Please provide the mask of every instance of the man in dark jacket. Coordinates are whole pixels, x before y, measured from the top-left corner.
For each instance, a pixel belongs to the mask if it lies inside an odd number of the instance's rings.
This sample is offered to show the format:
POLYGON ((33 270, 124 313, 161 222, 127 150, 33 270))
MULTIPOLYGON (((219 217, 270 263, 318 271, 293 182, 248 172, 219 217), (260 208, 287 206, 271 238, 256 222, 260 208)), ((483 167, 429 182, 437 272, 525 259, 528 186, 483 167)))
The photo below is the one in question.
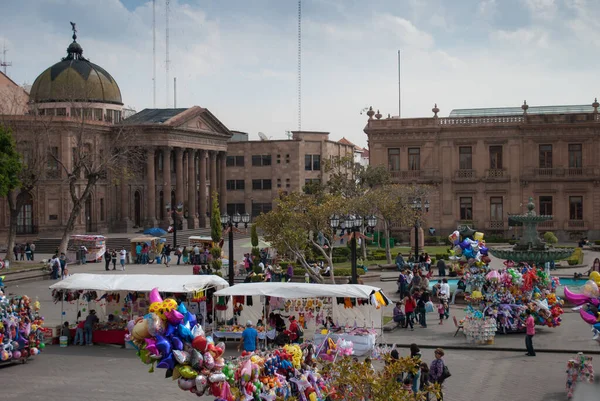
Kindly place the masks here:
POLYGON ((437 261, 438 275, 441 277, 445 277, 446 275, 446 266, 445 261, 441 258, 437 261))

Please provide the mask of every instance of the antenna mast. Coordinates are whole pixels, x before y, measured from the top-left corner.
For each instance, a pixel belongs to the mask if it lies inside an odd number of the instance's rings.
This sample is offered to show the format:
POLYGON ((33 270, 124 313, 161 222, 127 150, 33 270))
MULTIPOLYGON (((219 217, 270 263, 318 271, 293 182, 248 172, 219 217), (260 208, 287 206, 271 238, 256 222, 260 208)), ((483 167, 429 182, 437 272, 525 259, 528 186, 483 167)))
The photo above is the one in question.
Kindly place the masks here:
POLYGON ((400 119, 401 117, 401 68, 401 54, 399 49, 398 52, 398 100, 399 113, 398 115, 400 119))
POLYGON ((302 107, 301 96, 301 56, 302 52, 301 43, 301 18, 302 14, 301 9, 301 0, 298 0, 298 34, 297 32, 298 38, 298 59, 297 64, 298 83, 297 81, 298 87, 297 89, 298 93, 298 130, 301 131, 301 127, 302 123, 301 118, 301 111, 302 107))
POLYGON ((3 58, 1 62, 0 61, 0 66, 4 68, 3 69, 4 75, 8 76, 7 73, 7 68, 8 66, 12 66, 12 62, 7 62, 6 55, 6 54, 8 51, 6 47, 6 43, 4 41, 3 50, 3 58))
POLYGON ((165 62, 166 74, 166 107, 168 108, 170 104, 170 95, 169 97, 170 89, 170 81, 169 66, 170 62, 169 55, 169 10, 170 0, 166 0, 165 4, 166 6, 166 58, 165 62))
POLYGON ((153 108, 156 108, 156 0, 153 0, 152 9, 152 27, 153 33, 152 31, 153 45, 153 108))

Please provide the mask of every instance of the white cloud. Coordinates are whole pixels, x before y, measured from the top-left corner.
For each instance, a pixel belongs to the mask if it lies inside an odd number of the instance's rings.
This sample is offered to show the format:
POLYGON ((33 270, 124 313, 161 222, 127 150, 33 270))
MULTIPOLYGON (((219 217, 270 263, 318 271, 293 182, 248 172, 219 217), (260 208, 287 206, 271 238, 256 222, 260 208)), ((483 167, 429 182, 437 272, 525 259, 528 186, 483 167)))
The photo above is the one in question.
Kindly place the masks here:
POLYGON ((529 29, 525 28, 521 28, 513 31, 500 30, 491 32, 491 39, 499 42, 504 45, 516 48, 533 50, 530 47, 546 49, 550 47, 550 39, 547 31, 540 29, 533 28, 529 29))
POLYGON ((554 18, 556 14, 558 8, 555 0, 524 0, 526 6, 529 10, 533 18, 537 18, 541 19, 550 20, 554 18))

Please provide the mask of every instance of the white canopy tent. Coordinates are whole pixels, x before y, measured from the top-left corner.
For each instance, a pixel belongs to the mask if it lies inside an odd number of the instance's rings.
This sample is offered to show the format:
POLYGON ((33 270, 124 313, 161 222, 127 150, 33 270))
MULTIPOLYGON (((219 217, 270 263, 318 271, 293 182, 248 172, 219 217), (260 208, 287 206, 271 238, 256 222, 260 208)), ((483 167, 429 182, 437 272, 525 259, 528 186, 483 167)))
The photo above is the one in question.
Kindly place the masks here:
MULTIPOLYGON (((63 280, 56 283, 49 287, 51 290, 82 291, 96 291, 100 292, 99 296, 103 293, 149 292, 156 287, 162 293, 184 293, 188 294, 213 288, 217 289, 228 287, 228 282, 219 276, 213 275, 159 275, 137 274, 94 274, 78 273, 70 276, 63 280)), ((107 314, 106 310, 98 308, 100 320, 107 314)), ((64 315, 64 301, 61 301, 61 326, 64 315)), ((78 299, 76 307, 78 313, 82 301, 78 299)), ((85 307, 85 303, 81 305, 85 307)))
POLYGON ((228 287, 228 282, 219 276, 213 275, 170 275, 124 274, 120 275, 110 274, 89 274, 82 273, 72 275, 63 280, 56 283, 49 287, 50 289, 65 290, 90 290, 110 292, 124 291, 149 292, 154 288, 158 288, 159 292, 186 293, 203 290, 210 288, 217 288, 228 287))

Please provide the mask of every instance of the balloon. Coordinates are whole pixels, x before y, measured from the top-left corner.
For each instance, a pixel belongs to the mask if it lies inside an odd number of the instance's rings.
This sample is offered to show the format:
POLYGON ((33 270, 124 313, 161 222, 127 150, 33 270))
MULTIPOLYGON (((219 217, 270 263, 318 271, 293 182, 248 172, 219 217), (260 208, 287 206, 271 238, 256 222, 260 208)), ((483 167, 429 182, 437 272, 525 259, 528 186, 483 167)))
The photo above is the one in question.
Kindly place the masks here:
POLYGON ((463 251, 463 257, 464 255, 467 259, 471 259, 474 258, 475 255, 473 249, 467 248, 466 247, 463 251))
POLYGON ((454 231, 453 233, 448 236, 448 238, 451 244, 453 244, 458 240, 459 240, 460 235, 458 231, 454 231))
POLYGON ((470 239, 466 239, 459 243, 460 248, 463 250, 463 251, 470 248, 471 244, 469 240, 470 239))
POLYGON ((463 251, 460 245, 456 245, 453 249, 456 255, 458 256, 462 255, 462 251, 463 251))
POLYGON ((162 336, 158 335, 156 337, 156 347, 163 356, 169 355, 171 351, 171 346, 168 340, 162 336))
POLYGON ((150 356, 150 352, 146 349, 141 349, 137 354, 141 361, 145 364, 150 364, 151 362, 150 356))
POLYGON ((223 342, 219 342, 216 346, 217 348, 222 350, 222 351, 219 356, 223 356, 222 355, 224 352, 226 348, 225 343, 223 342))
POLYGON ((580 314, 580 315, 586 323, 593 325, 597 322, 597 317, 593 314, 589 313, 582 308, 582 309, 579 310, 580 314))
MULTIPOLYGON (((198 324, 193 326, 192 326, 190 322, 190 326, 194 328, 191 330, 193 338, 199 337, 200 336, 204 337, 205 335, 205 333, 201 325, 198 324)), ((200 350, 203 351, 205 350, 200 350)))
POLYGON ((191 327, 195 327, 197 323, 196 315, 190 312, 187 312, 185 319, 190 326, 191 327))
POLYGON ((158 288, 153 288, 150 293, 149 296, 149 300, 150 304, 159 302, 157 303, 163 302, 163 301, 158 291, 158 288))
POLYGON ((165 330, 164 335, 168 337, 173 335, 177 330, 177 325, 167 324, 167 326, 165 330))
POLYGON ((590 280, 588 280, 583 287, 583 291, 582 289, 583 294, 587 296, 592 298, 596 298, 600 296, 600 292, 598 286, 594 281, 590 280))
POLYGON ((187 315, 188 311, 184 303, 183 302, 178 305, 177 310, 182 315, 184 316, 187 315))
POLYGON ((178 384, 179 388, 185 391, 188 391, 195 387, 195 380, 191 379, 186 379, 182 377, 178 379, 178 384))
POLYGON ((180 338, 175 336, 174 335, 171 339, 171 343, 173 350, 182 350, 184 349, 184 345, 180 338))
POLYGON ((197 391, 197 393, 203 394, 208 384, 208 378, 204 375, 201 374, 197 375, 195 379, 195 383, 197 391))
POLYGON ((144 340, 146 344, 145 350, 152 354, 157 355, 160 353, 156 346, 156 340, 153 338, 146 338, 144 340))
POLYGON ((165 331, 165 325, 163 321, 156 313, 150 313, 144 316, 144 320, 147 320, 148 331, 151 336, 162 335, 165 331))
POLYGON ((134 321, 136 320, 130 320, 127 325, 127 331, 130 333, 132 333, 134 327, 136 322, 134 321))
POLYGON ((166 311, 165 316, 170 324, 176 325, 180 324, 183 320, 185 316, 176 310, 171 310, 167 312, 166 311))
POLYGON ((217 383, 226 381, 227 378, 226 377, 223 373, 214 373, 209 376, 209 381, 212 383, 217 383))
POLYGON ((169 354, 158 363, 156 367, 158 368, 165 369, 173 369, 175 365, 175 361, 172 354, 169 354))
POLYGON ((481 260, 484 264, 489 265, 491 262, 491 258, 488 256, 486 255, 481 257, 481 260))
POLYGON ((482 298, 483 296, 481 292, 476 290, 474 291, 472 291, 471 297, 477 299, 482 298))
POLYGON ((191 333, 190 329, 186 325, 180 324, 179 323, 178 329, 178 333, 182 340, 188 342, 193 339, 192 333, 191 333))
POLYGON ((596 271, 593 271, 589 276, 590 280, 593 280, 599 287, 600 285, 600 273, 596 271))
POLYGON ((190 355, 186 352, 184 351, 174 350, 173 353, 175 359, 177 363, 183 365, 188 363, 190 359, 190 355))
POLYGON ((198 336, 193 339, 192 343, 192 347, 197 350, 201 352, 205 352, 208 343, 206 337, 202 336, 198 336))
POLYGON ((590 298, 588 296, 581 294, 576 294, 570 291, 566 285, 564 288, 564 294, 566 299, 570 302, 578 306, 582 305, 589 302, 590 298))
POLYGON ((479 248, 479 252, 480 251, 482 255, 487 256, 488 256, 488 248, 484 246, 480 246, 479 248))
POLYGON ((147 319, 140 319, 135 325, 131 334, 134 339, 139 341, 143 341, 145 338, 150 337, 148 323, 147 319))
POLYGON ((475 234, 473 236, 474 240, 480 241, 483 240, 484 236, 485 235, 481 232, 475 232, 475 234))
POLYGON ((45 347, 45 343, 43 342, 42 341, 39 345, 39 347, 40 349, 44 349, 45 347))
POLYGON ((204 359, 202 355, 198 350, 194 349, 193 348, 190 352, 190 364, 194 369, 199 370, 201 369, 204 361, 204 359))
POLYGON ((188 379, 195 379, 195 378, 198 374, 198 372, 197 372, 189 366, 185 365, 181 366, 178 366, 177 368, 182 377, 188 379))
POLYGON ((214 368, 215 362, 213 356, 208 352, 204 354, 204 365, 207 369, 211 370, 214 368))

